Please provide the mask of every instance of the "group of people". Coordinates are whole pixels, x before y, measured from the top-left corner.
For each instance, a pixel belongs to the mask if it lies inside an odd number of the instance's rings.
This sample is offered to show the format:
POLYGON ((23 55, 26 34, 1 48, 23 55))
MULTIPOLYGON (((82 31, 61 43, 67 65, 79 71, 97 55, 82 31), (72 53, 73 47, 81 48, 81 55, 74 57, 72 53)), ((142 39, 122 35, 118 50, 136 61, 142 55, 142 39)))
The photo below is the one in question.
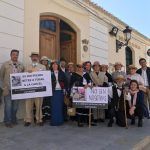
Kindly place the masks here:
POLYGON ((66 60, 62 58, 58 61, 55 60, 50 62, 50 60, 45 56, 40 58, 38 53, 32 52, 30 56, 31 58, 31 63, 25 66, 18 61, 19 54, 18 50, 13 49, 10 54, 10 60, 2 64, 0 71, 1 90, 0 91, 1 97, 5 98, 4 99, 4 122, 6 127, 12 127, 17 124, 17 113, 19 101, 17 100, 12 100, 11 97, 10 74, 17 73, 26 72, 30 73, 40 71, 51 71, 52 95, 53 96, 41 98, 34 98, 25 100, 25 105, 24 126, 29 127, 34 121, 38 126, 43 126, 45 121, 50 121, 50 125, 55 126, 63 125, 62 124, 69 119, 76 121, 78 126, 82 127, 88 123, 88 109, 84 108, 76 108, 76 114, 73 118, 68 116, 67 111, 68 105, 73 108, 72 101, 72 88, 76 86, 85 88, 90 87, 108 87, 109 99, 108 105, 108 109, 106 110, 98 108, 92 109, 92 125, 97 125, 97 122, 104 122, 107 117, 109 120, 108 127, 112 127, 115 117, 116 124, 123 127, 127 125, 127 118, 131 118, 131 125, 135 124, 135 119, 137 115, 138 119, 138 126, 142 128, 143 122, 143 118, 145 117, 149 118, 150 94, 150 69, 147 65, 146 61, 143 57, 138 61, 142 68, 138 69, 133 65, 129 65, 129 73, 127 74, 122 70, 123 64, 117 61, 114 65, 115 69, 113 73, 109 73, 109 69, 108 65, 101 65, 99 61, 96 61, 92 64, 89 60, 83 63, 79 63, 75 64, 71 62, 67 64, 66 60), (69 104, 66 104, 64 100, 65 98, 69 99, 69 104))

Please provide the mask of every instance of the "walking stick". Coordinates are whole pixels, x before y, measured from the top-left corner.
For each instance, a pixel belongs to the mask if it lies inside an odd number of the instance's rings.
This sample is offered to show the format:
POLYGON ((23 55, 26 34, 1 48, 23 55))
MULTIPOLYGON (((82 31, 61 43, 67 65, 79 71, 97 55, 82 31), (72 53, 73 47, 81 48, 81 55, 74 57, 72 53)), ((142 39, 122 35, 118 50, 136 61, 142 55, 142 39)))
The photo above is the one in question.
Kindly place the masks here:
POLYGON ((126 100, 125 96, 126 90, 124 90, 124 108, 125 112, 124 110, 125 115, 125 119, 126 129, 128 129, 127 114, 126 111, 126 100))

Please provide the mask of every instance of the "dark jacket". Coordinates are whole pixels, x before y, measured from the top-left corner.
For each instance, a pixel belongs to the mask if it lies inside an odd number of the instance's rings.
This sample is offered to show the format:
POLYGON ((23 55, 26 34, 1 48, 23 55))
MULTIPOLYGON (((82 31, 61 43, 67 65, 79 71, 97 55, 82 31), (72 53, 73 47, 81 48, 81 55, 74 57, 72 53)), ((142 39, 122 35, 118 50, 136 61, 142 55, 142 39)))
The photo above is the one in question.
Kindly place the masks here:
MULTIPOLYGON (((150 67, 147 67, 147 71, 146 69, 147 75, 149 86, 150 88, 150 67)), ((142 75, 142 68, 141 68, 137 70, 137 73, 141 75, 142 75)))
MULTIPOLYGON (((61 87, 61 89, 66 89, 67 91, 68 87, 67 88, 68 85, 65 73, 63 71, 59 71, 58 74, 58 80, 61 87)), ((52 85, 52 89, 55 90, 56 86, 56 82, 57 84, 56 79, 54 72, 52 71, 51 75, 52 85)))

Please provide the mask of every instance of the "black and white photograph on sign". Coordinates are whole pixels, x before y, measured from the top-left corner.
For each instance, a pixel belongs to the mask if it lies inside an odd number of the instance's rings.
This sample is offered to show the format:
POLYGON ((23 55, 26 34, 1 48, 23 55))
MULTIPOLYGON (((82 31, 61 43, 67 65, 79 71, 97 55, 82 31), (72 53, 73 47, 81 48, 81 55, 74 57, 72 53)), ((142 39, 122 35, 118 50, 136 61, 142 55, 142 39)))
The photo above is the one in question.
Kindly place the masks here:
POLYGON ((82 87, 74 87, 72 91, 72 94, 74 101, 79 101, 77 102, 85 101, 85 89, 82 87))
POLYGON ((18 73, 12 74, 10 75, 11 87, 11 94, 12 100, 19 100, 31 98, 42 97, 52 96, 52 92, 51 77, 51 72, 49 71, 38 71, 40 72, 27 73, 29 72, 22 73, 18 73))
POLYGON ((11 80, 12 84, 12 87, 21 86, 22 85, 21 82, 21 77, 19 76, 12 76, 11 80))

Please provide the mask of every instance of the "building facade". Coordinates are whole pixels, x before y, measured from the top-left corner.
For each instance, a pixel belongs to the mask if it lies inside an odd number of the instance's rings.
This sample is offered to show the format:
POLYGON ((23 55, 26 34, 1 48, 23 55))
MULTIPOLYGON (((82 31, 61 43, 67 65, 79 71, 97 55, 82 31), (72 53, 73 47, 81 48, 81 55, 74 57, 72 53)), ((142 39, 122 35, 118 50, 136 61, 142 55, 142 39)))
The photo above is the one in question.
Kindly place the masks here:
POLYGON ((9 59, 10 57, 10 49, 20 49, 20 60, 25 64, 29 62, 30 60, 29 56, 32 51, 40 53, 40 56, 46 55, 51 59, 58 59, 62 57, 66 59, 68 62, 72 61, 75 63, 79 62, 83 62, 87 60, 93 61, 98 61, 102 64, 108 64, 111 68, 116 61, 121 61, 125 67, 130 64, 134 64, 139 68, 138 60, 142 57, 146 58, 148 62, 148 65, 150 65, 150 60, 147 55, 147 51, 150 46, 150 39, 141 34, 137 31, 133 29, 132 38, 130 42, 128 47, 124 47, 116 54, 116 40, 124 41, 122 30, 126 28, 126 24, 117 18, 100 7, 96 5, 89 0, 12 0, 0 0, 0 64, 9 59), (116 26, 119 30, 117 37, 111 36, 109 33, 113 26, 116 26))

